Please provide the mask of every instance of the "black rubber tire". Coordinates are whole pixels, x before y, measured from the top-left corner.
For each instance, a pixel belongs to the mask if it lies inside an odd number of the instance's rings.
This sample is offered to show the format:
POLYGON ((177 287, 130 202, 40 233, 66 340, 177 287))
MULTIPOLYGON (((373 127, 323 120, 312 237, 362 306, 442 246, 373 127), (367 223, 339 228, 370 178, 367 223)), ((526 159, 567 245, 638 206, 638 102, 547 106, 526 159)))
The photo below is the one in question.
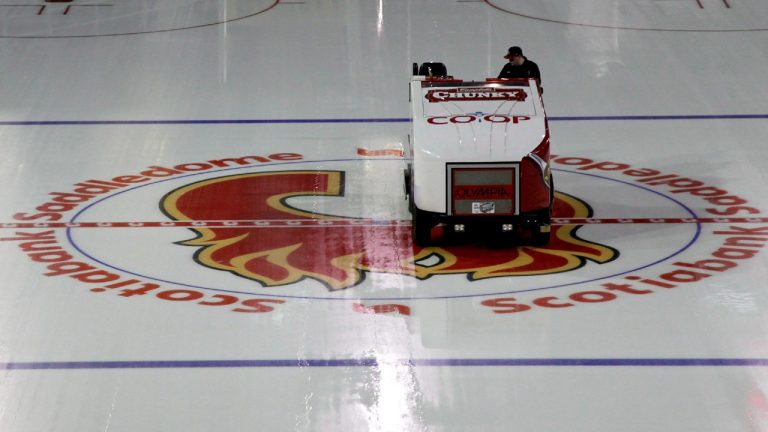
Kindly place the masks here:
POLYGON ((548 244, 550 240, 550 232, 541 232, 538 226, 532 228, 532 234, 529 243, 533 246, 544 246, 548 244))
POLYGON ((412 214, 412 238, 414 243, 422 246, 426 246, 432 244, 432 228, 434 227, 434 223, 432 220, 417 209, 413 209, 412 214))
POLYGON ((408 164, 407 168, 404 171, 404 186, 405 196, 409 203, 409 211, 412 211, 413 207, 412 205, 411 192, 412 188, 411 181, 411 164, 408 164))

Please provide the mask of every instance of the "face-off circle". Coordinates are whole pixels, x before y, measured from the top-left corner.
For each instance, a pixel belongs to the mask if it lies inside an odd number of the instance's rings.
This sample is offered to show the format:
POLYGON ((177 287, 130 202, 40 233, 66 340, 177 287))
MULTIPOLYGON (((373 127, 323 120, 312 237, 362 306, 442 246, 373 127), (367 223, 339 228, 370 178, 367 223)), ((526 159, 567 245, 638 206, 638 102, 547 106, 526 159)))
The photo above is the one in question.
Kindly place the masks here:
POLYGON ((7 5, 0 5, 0 38, 55 38, 133 35, 192 29, 217 25, 245 19, 265 13, 279 4, 281 0, 178 0, 174 1, 116 0, 102 0, 97 2, 81 0, 38 0, 24 4, 17 2, 7 5))
POLYGON ((578 27, 644 31, 691 32, 742 32, 767 31, 768 11, 760 0, 691 0, 660 2, 622 2, 618 7, 615 1, 573 0, 566 2, 559 0, 542 0, 535 2, 521 2, 510 0, 483 0, 490 8, 511 16, 548 23, 569 25, 578 27), (618 16, 622 19, 618 21, 616 7, 621 8, 618 16), (547 14, 542 14, 541 10, 546 10, 547 14))

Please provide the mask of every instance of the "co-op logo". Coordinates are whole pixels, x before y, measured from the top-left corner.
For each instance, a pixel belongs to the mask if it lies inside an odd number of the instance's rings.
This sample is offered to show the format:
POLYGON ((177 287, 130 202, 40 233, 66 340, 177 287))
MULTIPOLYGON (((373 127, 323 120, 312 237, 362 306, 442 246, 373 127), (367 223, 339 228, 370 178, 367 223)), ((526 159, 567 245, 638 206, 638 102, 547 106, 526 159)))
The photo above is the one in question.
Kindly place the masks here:
MULTIPOLYGON (((358 299, 354 310, 370 313, 410 311, 412 299, 475 297, 480 310, 495 314, 564 309, 630 298, 680 288, 735 268, 758 253, 768 239, 768 226, 755 226, 765 222, 745 198, 697 179, 621 163, 552 155, 552 165, 566 190, 556 192, 551 241, 546 247, 487 248, 473 245, 441 245, 421 248, 411 242, 409 220, 368 220, 324 213, 305 203, 341 202, 369 192, 358 169, 360 159, 350 159, 349 170, 337 169, 342 162, 309 160, 296 153, 283 153, 266 156, 248 156, 148 168, 132 174, 81 181, 62 191, 49 193, 48 200, 31 211, 13 214, 17 222, 1 224, 0 228, 15 230, 1 239, 15 244, 38 266, 46 277, 74 280, 94 293, 130 298, 150 297, 163 301, 245 313, 267 313, 292 298, 358 299), (665 203, 675 203, 683 216, 666 233, 664 245, 657 245, 640 223, 665 223, 669 220, 606 219, 605 209, 633 209, 616 201, 625 198, 630 203, 653 199, 648 208, 664 208, 665 203), (722 242, 704 256, 690 254, 704 219, 680 203, 678 198, 699 204, 700 212, 719 217, 710 236, 722 242), (591 198, 600 210, 597 218, 590 204, 574 195, 604 189, 596 180, 628 188, 607 202, 599 192, 591 198), (419 281, 385 293, 372 274, 407 276, 419 281), (630 235, 597 235, 600 224, 628 224, 636 232, 630 235), (140 216, 129 222, 103 221, 105 214, 124 214, 126 208, 137 208, 140 216), (165 259, 151 263, 137 257, 133 250, 150 250, 165 259), (121 227, 119 242, 104 233, 112 227, 121 227), (175 229, 171 233, 155 234, 164 227, 175 229), (648 262, 618 259, 636 256, 648 262), (650 249, 658 256, 645 256, 650 249)), ((398 165, 392 169, 401 170, 402 160, 387 158, 377 162, 398 165)))
POLYGON ((517 124, 521 122, 531 120, 530 116, 511 115, 501 114, 488 114, 480 112, 472 113, 447 116, 432 116, 427 118, 427 123, 435 125, 457 124, 480 123, 485 122, 494 124, 499 123, 504 124, 508 123, 517 124))

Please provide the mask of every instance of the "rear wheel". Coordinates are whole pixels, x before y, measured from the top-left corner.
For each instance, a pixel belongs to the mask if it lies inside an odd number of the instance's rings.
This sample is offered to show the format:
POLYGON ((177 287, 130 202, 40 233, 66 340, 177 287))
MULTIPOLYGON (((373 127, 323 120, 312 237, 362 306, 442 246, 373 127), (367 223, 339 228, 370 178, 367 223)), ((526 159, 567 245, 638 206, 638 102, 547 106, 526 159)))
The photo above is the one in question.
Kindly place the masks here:
POLYGON ((543 246, 549 243, 551 231, 550 233, 551 209, 544 209, 539 214, 523 223, 521 227, 521 239, 523 243, 535 246, 543 246))
POLYGON ((408 164, 407 168, 404 171, 404 190, 406 199, 409 200, 409 210, 413 212, 413 206, 411 196, 411 192, 412 188, 411 181, 412 176, 411 173, 411 164, 408 164))
POLYGON ((414 207, 412 210, 412 234, 413 242, 419 245, 429 245, 432 241, 432 230, 434 227, 434 221, 428 216, 414 207))
POLYGON ((550 239, 550 235, 549 224, 545 225, 539 225, 531 227, 532 231, 530 240, 530 244, 534 246, 544 246, 549 243, 550 239))

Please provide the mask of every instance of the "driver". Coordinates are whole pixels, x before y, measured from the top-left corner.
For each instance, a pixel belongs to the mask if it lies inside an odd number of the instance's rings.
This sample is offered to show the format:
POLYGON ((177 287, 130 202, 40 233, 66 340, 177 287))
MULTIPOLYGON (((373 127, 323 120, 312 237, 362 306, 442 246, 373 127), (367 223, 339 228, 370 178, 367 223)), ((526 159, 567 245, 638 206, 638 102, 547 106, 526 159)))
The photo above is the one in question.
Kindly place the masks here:
POLYGON ((540 87, 541 85, 541 81, 540 72, 537 64, 524 56, 521 48, 517 46, 513 46, 508 49, 508 53, 503 57, 510 61, 504 66, 499 75, 498 78, 535 78, 540 87))

